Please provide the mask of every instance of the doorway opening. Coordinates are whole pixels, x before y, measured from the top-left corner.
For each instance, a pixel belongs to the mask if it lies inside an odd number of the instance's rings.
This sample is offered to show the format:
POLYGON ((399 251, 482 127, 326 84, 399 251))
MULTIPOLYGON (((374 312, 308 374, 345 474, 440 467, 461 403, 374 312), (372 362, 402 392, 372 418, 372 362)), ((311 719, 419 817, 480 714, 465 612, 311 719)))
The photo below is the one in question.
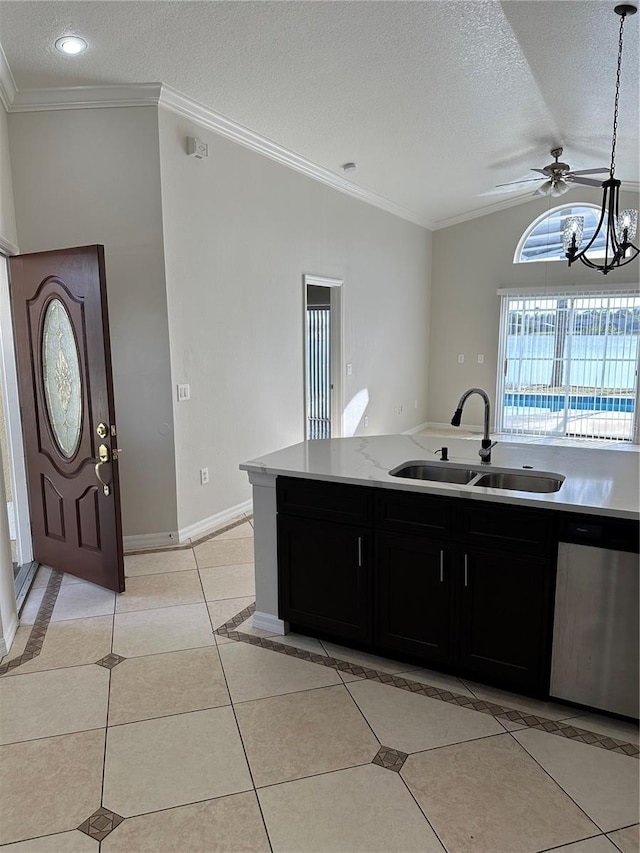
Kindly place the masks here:
POLYGON ((305 440, 336 438, 342 434, 342 390, 341 386, 342 364, 342 338, 341 293, 342 280, 309 275, 304 275, 304 369, 305 391, 305 440))
POLYGON ((4 485, 6 494, 6 507, 1 509, 7 511, 13 567, 13 575, 18 612, 25 599, 38 566, 33 560, 27 487, 20 409, 18 395, 13 329, 6 256, 0 254, 0 440, 2 451, 4 485))

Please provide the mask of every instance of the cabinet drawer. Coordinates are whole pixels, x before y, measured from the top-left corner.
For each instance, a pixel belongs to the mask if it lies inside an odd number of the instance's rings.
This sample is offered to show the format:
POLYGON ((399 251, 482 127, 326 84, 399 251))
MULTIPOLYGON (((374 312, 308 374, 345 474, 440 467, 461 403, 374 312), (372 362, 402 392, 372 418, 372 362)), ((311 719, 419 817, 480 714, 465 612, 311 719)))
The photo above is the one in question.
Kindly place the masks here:
POLYGON ((295 478, 277 477, 276 488, 278 513, 322 519, 350 524, 371 524, 372 489, 345 484, 295 478))
POLYGON ((380 529, 394 532, 427 534, 436 538, 447 538, 452 534, 454 514, 452 503, 443 497, 433 497, 414 492, 378 490, 375 509, 376 525, 380 529))
POLYGON ((555 552, 554 519, 550 513, 502 504, 489 504, 473 501, 464 503, 461 519, 462 527, 461 533, 464 544, 537 555, 550 555, 555 552))

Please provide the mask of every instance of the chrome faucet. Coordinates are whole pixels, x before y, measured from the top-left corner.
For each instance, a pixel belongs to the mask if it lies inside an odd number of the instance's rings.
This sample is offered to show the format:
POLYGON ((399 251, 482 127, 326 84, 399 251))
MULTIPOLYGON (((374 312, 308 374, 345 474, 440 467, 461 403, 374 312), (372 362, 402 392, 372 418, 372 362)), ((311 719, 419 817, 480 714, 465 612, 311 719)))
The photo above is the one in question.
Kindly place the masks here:
POLYGON ((482 397, 484 404, 484 431, 483 438, 479 452, 483 464, 490 464, 491 460, 491 449, 495 446, 497 442, 492 442, 489 436, 490 422, 490 403, 488 395, 483 389, 477 388, 471 388, 463 393, 458 403, 458 406, 450 423, 456 427, 460 426, 461 419, 463 408, 468 398, 473 394, 477 394, 482 397))

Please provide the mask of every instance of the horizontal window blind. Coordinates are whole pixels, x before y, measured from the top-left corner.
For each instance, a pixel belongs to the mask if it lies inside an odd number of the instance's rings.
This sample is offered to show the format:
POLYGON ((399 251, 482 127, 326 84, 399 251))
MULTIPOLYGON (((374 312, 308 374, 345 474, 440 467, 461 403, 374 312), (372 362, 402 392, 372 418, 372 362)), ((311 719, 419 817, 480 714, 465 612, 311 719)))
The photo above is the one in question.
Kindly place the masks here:
POLYGON ((567 436, 580 438, 633 441, 637 409, 640 330, 640 292, 627 290, 594 292, 573 290, 569 292, 526 293, 503 292, 500 336, 498 390, 497 394, 498 430, 509 433, 567 436))

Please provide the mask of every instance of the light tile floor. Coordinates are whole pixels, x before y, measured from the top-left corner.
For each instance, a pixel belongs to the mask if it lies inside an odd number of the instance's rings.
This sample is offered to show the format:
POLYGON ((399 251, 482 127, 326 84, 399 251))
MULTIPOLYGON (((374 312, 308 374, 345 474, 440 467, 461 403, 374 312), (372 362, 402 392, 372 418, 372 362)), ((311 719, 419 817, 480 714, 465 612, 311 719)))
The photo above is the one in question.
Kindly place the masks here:
MULTIPOLYGON (((126 557, 127 591, 121 597, 64 575, 40 652, 0 678, 1 846, 16 853, 225 852, 242 851, 432 853, 638 853, 638 758, 531 728, 531 714, 637 745, 637 727, 554 703, 544 703, 306 637, 279 638, 253 628, 246 614, 225 635, 214 632, 253 604, 253 530, 244 516, 232 528, 192 548, 126 557), (514 720, 459 705, 467 700, 515 708, 514 720)), ((32 648, 31 631, 52 573, 43 567, 37 577, 7 663, 32 648)))

